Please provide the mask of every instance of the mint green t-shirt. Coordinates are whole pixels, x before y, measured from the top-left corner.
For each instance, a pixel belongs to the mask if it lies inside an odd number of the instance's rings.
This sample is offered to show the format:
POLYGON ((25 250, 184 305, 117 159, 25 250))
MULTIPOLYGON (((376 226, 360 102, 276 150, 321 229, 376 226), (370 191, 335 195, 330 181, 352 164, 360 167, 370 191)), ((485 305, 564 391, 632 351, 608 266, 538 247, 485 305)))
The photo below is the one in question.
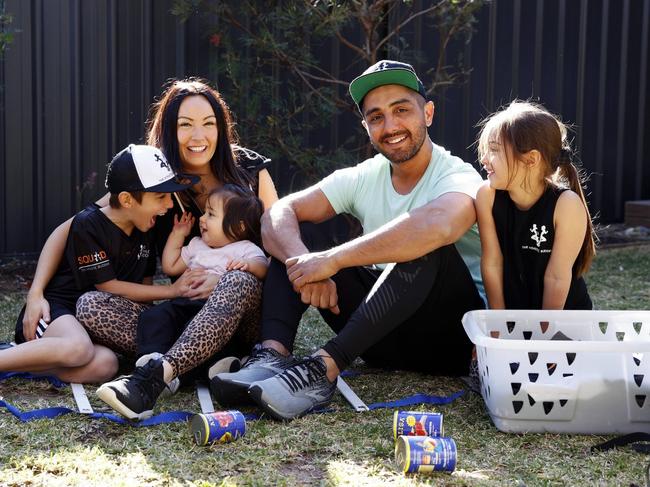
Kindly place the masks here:
MULTIPOLYGON (((446 193, 455 192, 466 194, 474 198, 483 180, 473 167, 440 146, 434 144, 430 163, 420 180, 409 194, 403 195, 397 193, 392 185, 390 163, 387 158, 379 154, 355 166, 336 171, 321 181, 318 186, 323 192, 336 212, 351 214, 360 220, 365 235, 371 232, 406 212, 424 205, 446 193)), ((481 277, 480 266, 481 249, 477 226, 473 225, 455 245, 468 268, 481 295, 485 300, 485 294, 481 277)), ((388 262, 376 265, 383 270, 388 262)))

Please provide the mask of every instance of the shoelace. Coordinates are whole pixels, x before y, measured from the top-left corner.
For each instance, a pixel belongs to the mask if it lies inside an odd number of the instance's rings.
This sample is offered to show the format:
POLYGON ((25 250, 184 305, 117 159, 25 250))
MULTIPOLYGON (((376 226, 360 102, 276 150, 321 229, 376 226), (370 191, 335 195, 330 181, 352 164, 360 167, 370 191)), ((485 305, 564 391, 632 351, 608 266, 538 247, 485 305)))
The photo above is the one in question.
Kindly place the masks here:
POLYGON ((255 348, 246 362, 243 368, 247 368, 252 365, 256 363, 260 362, 264 360, 272 360, 278 365, 283 369, 289 368, 287 364, 291 364, 287 357, 283 356, 278 352, 271 348, 265 348, 260 346, 255 348))
POLYGON ((251 354, 245 365, 247 367, 263 360, 268 357, 275 358, 272 352, 272 349, 268 348, 264 348, 260 347, 261 348, 255 348, 251 354))
POLYGON ((151 363, 155 361, 150 361, 143 366, 135 368, 131 378, 136 380, 135 383, 136 387, 140 390, 142 396, 145 398, 147 403, 154 401, 162 390, 166 387, 166 383, 161 378, 154 376, 154 370, 155 366, 151 363))
POLYGON ((282 372, 278 377, 284 381, 293 393, 302 388, 310 387, 325 375, 327 369, 324 363, 316 358, 307 358, 282 372))

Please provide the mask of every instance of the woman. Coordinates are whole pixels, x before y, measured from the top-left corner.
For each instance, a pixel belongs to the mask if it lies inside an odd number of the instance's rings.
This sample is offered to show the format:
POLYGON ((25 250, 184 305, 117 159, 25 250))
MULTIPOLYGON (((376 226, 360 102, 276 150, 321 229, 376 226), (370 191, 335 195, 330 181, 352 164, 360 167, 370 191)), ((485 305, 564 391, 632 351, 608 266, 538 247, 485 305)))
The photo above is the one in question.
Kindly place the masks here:
MULTIPOLYGON (((236 135, 228 107, 218 92, 201 80, 189 79, 171 83, 151 111, 147 142, 161 149, 175 171, 199 176, 199 182, 190 189, 178 194, 184 209, 194 214, 196 223, 187 240, 199 235, 198 221, 210 190, 227 183, 250 187, 260 198, 267 209, 278 197, 266 167, 269 161, 258 154, 235 145, 236 135)), ((201 271, 190 271, 189 276, 193 280, 192 290, 184 296, 193 299, 207 299, 206 303, 187 327, 176 343, 162 359, 166 383, 206 361, 223 347, 238 329, 247 336, 243 341, 251 344, 256 336, 261 295, 261 283, 252 274, 233 270, 220 279, 215 289, 216 278, 201 271)), ((115 296, 94 292, 82 296, 77 305, 79 318, 94 339, 118 351, 134 354, 137 348, 135 337, 138 315, 147 309, 145 305, 127 307, 115 296), (111 333, 110 323, 121 323, 119 334, 111 333)), ((43 297, 43 290, 56 269, 70 225, 69 221, 57 227, 45 244, 28 297, 24 321, 25 337, 30 340, 39 318, 49 319, 49 305, 43 297)), ((173 225, 173 215, 182 213, 179 201, 175 200, 173 209, 157 219, 155 229, 157 236, 156 240, 160 254, 173 225)), ((152 407, 155 397, 149 401, 152 407)))

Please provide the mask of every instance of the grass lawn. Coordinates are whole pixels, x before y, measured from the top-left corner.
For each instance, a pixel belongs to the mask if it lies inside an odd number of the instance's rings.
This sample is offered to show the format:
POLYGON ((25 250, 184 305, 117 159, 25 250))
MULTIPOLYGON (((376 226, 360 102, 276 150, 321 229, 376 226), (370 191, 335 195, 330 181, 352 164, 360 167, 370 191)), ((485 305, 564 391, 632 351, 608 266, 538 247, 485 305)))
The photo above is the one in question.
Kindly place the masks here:
MULTIPOLYGON (((457 470, 452 474, 437 474, 433 476, 404 476, 394 464, 391 409, 355 414, 340 395, 335 397, 333 414, 311 415, 287 424, 265 419, 249 422, 246 437, 231 444, 202 447, 195 446, 186 423, 140 428, 120 425, 104 420, 92 420, 79 415, 21 423, 5 410, 0 410, 0 485, 16 486, 31 485, 201 485, 422 485, 643 485, 649 457, 627 449, 592 454, 589 448, 607 437, 545 434, 504 434, 492 425, 479 395, 468 393, 449 405, 432 407, 423 405, 412 409, 442 411, 447 432, 458 444, 457 470)), ((650 245, 600 251, 587 281, 593 298, 599 309, 650 309, 650 245)), ((465 387, 458 379, 437 378, 411 373, 370 370, 359 364, 353 368, 364 373, 346 380, 366 403, 391 400, 419 392, 446 396, 465 387)), ((46 383, 13 379, 0 383, 0 397, 24 410, 74 404, 69 388, 57 389, 46 383)), ((299 354, 315 349, 330 333, 314 311, 305 317, 298 342, 299 354)), ((22 293, 0 295, 0 340, 12 338, 15 318, 22 304, 22 293)), ((183 390, 174 397, 158 401, 158 410, 200 410, 192 390, 183 390)), ((429 353, 435 358, 436 344, 420 345, 415 353, 429 353)), ((86 387, 93 406, 100 406, 92 386, 86 387)))

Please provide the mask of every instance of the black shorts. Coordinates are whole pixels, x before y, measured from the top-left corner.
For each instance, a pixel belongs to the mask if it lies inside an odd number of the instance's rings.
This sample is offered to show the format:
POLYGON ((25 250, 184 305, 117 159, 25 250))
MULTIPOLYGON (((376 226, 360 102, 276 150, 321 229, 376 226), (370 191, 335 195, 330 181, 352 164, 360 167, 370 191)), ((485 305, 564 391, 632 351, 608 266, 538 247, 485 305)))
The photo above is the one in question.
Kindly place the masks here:
MULTIPOLYGON (((50 316, 51 318, 50 323, 64 315, 69 315, 76 316, 76 302, 72 302, 55 298, 50 298, 46 296, 45 298, 48 302, 50 307, 50 316)), ((24 305, 18 316, 15 329, 15 343, 22 343, 26 341, 23 332, 23 319, 26 307, 24 305)))

